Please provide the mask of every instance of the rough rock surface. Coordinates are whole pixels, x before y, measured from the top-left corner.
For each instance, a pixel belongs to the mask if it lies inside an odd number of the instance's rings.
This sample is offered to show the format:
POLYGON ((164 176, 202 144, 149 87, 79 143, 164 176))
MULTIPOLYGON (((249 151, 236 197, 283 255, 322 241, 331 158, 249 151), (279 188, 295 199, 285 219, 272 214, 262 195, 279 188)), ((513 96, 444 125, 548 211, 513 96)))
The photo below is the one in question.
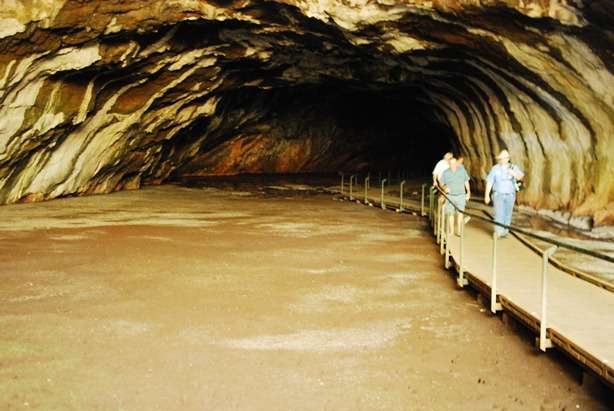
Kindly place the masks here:
POLYGON ((519 201, 533 207, 571 211, 575 215, 591 215, 597 224, 614 223, 614 55, 614 6, 612 1, 560 0, 297 0, 276 1, 118 0, 1 0, 0 5, 0 203, 41 200, 66 195, 108 192, 163 181, 178 175, 250 172, 324 171, 400 165, 405 162, 419 163, 435 134, 447 139, 467 156, 470 173, 483 179, 497 150, 508 147, 515 161, 527 170, 527 186, 519 201))

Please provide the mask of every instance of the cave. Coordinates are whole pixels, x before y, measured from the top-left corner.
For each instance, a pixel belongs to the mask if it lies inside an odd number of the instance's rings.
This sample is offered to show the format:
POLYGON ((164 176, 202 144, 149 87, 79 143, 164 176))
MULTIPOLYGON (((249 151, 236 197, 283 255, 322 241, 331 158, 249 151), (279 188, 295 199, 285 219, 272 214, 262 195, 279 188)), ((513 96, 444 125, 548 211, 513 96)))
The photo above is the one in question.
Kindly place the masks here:
POLYGON ((0 195, 1 203, 28 202, 73 195, 103 193, 170 181, 184 175, 222 175, 244 173, 297 173, 403 169, 410 175, 428 175, 434 161, 449 149, 464 155, 475 185, 479 190, 497 152, 505 148, 527 173, 526 190, 519 195, 519 204, 592 217, 596 225, 608 224, 612 218, 613 185, 611 140, 613 133, 612 90, 611 4, 606 1, 443 2, 230 2, 100 2, 54 1, 41 4, 10 3, 3 11, 1 38, 0 195))
MULTIPOLYGON (((611 0, 104 0, 3 1, 0 10, 0 256, 7 262, 0 272, 0 293, 9 303, 0 310, 0 341, 7 349, 0 352, 0 378, 10 382, 0 393, 0 406, 70 409, 276 409, 377 409, 447 409, 454 404, 467 409, 568 409, 581 402, 583 409, 605 409, 608 401, 572 383, 598 361, 566 364, 535 360, 502 324, 485 326, 474 309, 484 296, 450 293, 429 234, 424 203, 434 166, 447 151, 463 157, 475 198, 483 196, 487 176, 503 149, 524 172, 524 184, 515 201, 525 212, 553 216, 602 239, 614 223, 614 8, 611 0), (374 201, 384 201, 384 178, 391 187, 387 195, 402 198, 395 214, 353 204, 359 199, 343 193, 350 177, 361 191, 370 175, 374 201), (409 221, 403 208, 403 184, 418 207, 409 221), (539 375, 541 380, 517 394, 518 375, 539 375), (508 351, 494 347, 502 335, 513 340, 508 351), (477 381, 478 389, 496 387, 477 398, 468 387, 477 381), (472 341, 463 350, 449 341, 472 341), (261 326, 271 332, 251 339, 261 326), (476 367, 486 359, 500 365, 476 367)), ((603 288, 611 292, 614 276, 610 266, 581 261, 605 278, 603 288)), ((611 244, 591 245, 607 253, 611 244)), ((611 366, 602 373, 613 383, 611 366)))

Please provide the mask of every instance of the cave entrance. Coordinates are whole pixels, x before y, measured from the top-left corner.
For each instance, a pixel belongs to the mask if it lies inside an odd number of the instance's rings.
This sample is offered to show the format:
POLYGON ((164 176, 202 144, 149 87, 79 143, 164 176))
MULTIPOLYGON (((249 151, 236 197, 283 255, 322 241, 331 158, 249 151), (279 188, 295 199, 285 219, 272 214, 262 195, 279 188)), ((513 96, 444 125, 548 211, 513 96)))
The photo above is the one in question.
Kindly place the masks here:
MULTIPOLYGON (((416 89, 374 88, 370 85, 350 84, 319 84, 277 88, 266 90, 255 87, 245 87, 221 94, 217 109, 221 114, 222 125, 215 123, 216 129, 207 128, 199 153, 178 169, 176 175, 181 177, 247 174, 325 173, 348 172, 370 172, 414 178, 429 176, 435 163, 448 151, 455 151, 455 135, 449 125, 442 121, 433 107, 425 103, 424 95, 416 89)), ((176 140, 191 145, 190 138, 199 138, 198 130, 191 130, 191 136, 176 140)))

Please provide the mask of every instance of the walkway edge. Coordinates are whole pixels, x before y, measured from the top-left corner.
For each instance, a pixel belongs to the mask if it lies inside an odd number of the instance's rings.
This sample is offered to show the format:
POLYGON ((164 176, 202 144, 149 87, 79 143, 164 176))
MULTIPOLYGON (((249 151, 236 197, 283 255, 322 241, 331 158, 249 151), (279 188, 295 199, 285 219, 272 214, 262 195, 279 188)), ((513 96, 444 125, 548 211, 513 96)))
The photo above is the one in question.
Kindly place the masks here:
MULTIPOLYGON (((608 364, 602 361, 579 346, 559 332, 551 328, 547 328, 547 335, 551 340, 554 346, 558 347, 560 351, 564 353, 585 367, 590 369, 603 379, 610 387, 614 388, 614 368, 608 364)), ((504 295, 498 294, 497 299, 503 309, 511 314, 523 324, 538 335, 540 328, 540 320, 529 313, 504 295)), ((464 275, 472 288, 490 298, 491 294, 491 287, 472 273, 468 271, 464 271, 464 275)), ((458 272, 461 266, 451 254, 452 267, 458 272)))
MULTIPOLYGON (((610 292, 614 292, 614 284, 601 279, 591 274, 566 264, 555 257, 550 257, 549 262, 551 265, 572 276, 604 289, 610 292)), ((543 250, 525 236, 524 235, 512 232, 511 234, 527 247, 540 256, 542 255, 543 250)), ((361 200, 357 199, 350 200, 349 197, 337 191, 332 193, 340 196, 345 201, 349 201, 359 203, 365 205, 361 200)), ((406 213, 419 216, 419 209, 409 207, 405 203, 406 213)), ((386 205, 390 205, 392 209, 398 208, 399 204, 396 200, 388 200, 386 205)), ((491 214, 484 210, 476 210, 481 212, 488 217, 492 219, 493 217, 491 214)), ((368 200, 374 202, 379 200, 368 196, 368 200)), ((415 200, 406 199, 409 201, 415 200)))
MULTIPOLYGON (((570 275, 575 277, 611 292, 614 292, 614 284, 605 281, 591 274, 574 267, 567 265, 555 257, 550 257, 549 261, 551 265, 561 270, 570 275)), ((538 245, 522 234, 512 232, 510 233, 526 246, 540 256, 542 255, 543 251, 538 245)), ((486 211, 482 210, 485 215, 492 219, 492 215, 486 211)))
MULTIPOLYGON (((610 387, 614 389, 614 368, 609 364, 597 358, 554 329, 548 327, 547 334, 555 347, 585 368, 591 370, 597 375, 610 387)), ((497 298, 503 309, 538 335, 540 328, 540 320, 503 295, 498 294, 497 298)), ((565 273, 609 291, 614 292, 614 286, 594 277, 589 274, 568 266, 558 260, 549 259, 551 264, 565 273)), ((491 296, 491 287, 474 274, 468 271, 464 271, 464 275, 472 288, 486 296, 491 296)), ((520 235, 512 233, 518 240, 532 251, 541 256, 543 251, 535 244, 520 235)), ((460 272, 460 266, 453 255, 450 255, 451 265, 456 271, 460 272)), ((357 199, 350 200, 347 196, 339 193, 341 199, 365 205, 361 200, 357 199)), ((385 208, 395 210, 395 205, 399 205, 394 201, 388 201, 385 208)), ((405 213, 410 213, 419 216, 414 210, 406 209, 405 213)), ((486 215, 492 218, 488 212, 480 210, 486 215)))

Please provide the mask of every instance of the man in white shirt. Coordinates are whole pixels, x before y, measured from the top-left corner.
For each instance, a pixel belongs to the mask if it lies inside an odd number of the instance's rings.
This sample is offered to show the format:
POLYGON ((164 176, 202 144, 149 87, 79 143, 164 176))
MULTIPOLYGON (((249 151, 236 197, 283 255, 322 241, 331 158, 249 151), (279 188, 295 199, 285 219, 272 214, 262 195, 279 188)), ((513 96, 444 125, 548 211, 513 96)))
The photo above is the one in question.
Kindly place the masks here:
MULTIPOLYGON (((453 157, 453 155, 450 151, 444 154, 444 155, 442 160, 438 161, 433 170, 432 175, 433 182, 431 190, 432 189, 434 194, 438 194, 438 188, 442 188, 440 181, 440 179, 445 171, 450 167, 449 162, 453 157)), ((439 207, 443 207, 445 201, 445 197, 439 193, 438 199, 439 207)))
POLYGON ((450 167, 449 162, 453 157, 453 155, 451 152, 447 152, 444 156, 443 159, 438 162, 435 166, 432 173, 433 183, 433 187, 440 187, 440 183, 439 179, 440 179, 444 171, 450 167))

